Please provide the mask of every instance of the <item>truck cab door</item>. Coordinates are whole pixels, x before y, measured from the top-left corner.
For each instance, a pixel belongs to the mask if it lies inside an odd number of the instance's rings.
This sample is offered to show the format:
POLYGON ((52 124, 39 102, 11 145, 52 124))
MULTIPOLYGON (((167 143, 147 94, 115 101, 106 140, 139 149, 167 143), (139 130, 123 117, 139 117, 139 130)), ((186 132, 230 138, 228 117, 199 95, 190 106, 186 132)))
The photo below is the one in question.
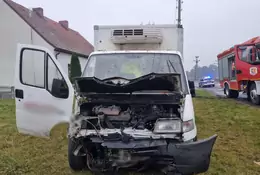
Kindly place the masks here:
POLYGON ((20 133, 38 136, 48 137, 52 128, 56 125, 62 123, 68 123, 72 114, 72 109, 74 94, 74 89, 69 79, 62 69, 61 66, 51 51, 43 47, 32 45, 28 45, 18 44, 16 57, 15 78, 15 90, 16 112, 16 122, 18 130, 20 133))

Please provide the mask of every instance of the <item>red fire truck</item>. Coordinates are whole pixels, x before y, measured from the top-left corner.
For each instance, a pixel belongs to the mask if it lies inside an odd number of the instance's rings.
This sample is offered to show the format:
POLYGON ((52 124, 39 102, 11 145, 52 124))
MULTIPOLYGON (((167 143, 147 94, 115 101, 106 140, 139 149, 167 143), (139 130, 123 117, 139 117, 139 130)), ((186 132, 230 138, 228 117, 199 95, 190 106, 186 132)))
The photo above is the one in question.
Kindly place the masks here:
POLYGON ((239 92, 243 92, 247 94, 248 100, 255 104, 260 104, 260 36, 251 39, 241 44, 236 45, 233 47, 219 54, 218 55, 218 64, 220 84, 224 90, 224 94, 229 98, 236 98, 239 96, 239 92))

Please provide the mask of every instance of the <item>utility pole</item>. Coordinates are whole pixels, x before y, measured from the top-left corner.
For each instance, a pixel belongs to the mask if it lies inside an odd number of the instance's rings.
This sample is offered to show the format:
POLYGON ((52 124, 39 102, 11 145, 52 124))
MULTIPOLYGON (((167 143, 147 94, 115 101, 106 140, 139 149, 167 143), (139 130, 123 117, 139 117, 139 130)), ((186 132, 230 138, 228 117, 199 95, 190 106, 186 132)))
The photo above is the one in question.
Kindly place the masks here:
POLYGON ((181 0, 177 0, 177 10, 178 14, 177 21, 178 28, 182 28, 181 19, 182 4, 184 2, 181 0))
POLYGON ((198 80, 197 79, 197 72, 198 64, 200 60, 199 61, 199 56, 195 56, 195 61, 194 59, 195 65, 195 76, 194 81, 198 80))

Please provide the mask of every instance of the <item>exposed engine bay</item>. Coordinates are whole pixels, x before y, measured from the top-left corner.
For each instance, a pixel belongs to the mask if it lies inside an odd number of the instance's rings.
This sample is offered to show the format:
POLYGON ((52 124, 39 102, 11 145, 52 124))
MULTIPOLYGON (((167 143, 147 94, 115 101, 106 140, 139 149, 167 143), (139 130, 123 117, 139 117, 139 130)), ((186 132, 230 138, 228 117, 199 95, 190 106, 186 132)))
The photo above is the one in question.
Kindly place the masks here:
MULTIPOLYGON (((159 140, 163 135, 161 134, 157 136, 158 140, 158 143, 143 139, 151 139, 154 135, 155 139, 157 134, 153 134, 155 128, 155 123, 159 120, 181 120, 180 109, 180 105, 153 105, 149 104, 137 105, 126 104, 105 106, 103 105, 96 105, 89 103, 85 104, 81 105, 81 113, 76 118, 74 124, 73 129, 70 133, 70 137, 75 136, 73 137, 81 138, 83 143, 79 148, 85 148, 87 151, 83 149, 83 152, 90 154, 87 160, 88 169, 102 168, 100 166, 105 164, 109 167, 118 167, 116 168, 129 167, 135 165, 148 159, 149 157, 144 157, 132 156, 130 155, 136 151, 130 149, 136 140, 140 140, 144 145, 135 145, 135 149, 140 150, 144 149, 145 145, 150 145, 152 149, 144 151, 143 153, 152 153, 158 145, 162 145, 165 143, 159 140), (126 150, 118 148, 115 142, 119 142, 125 145, 124 147, 126 150), (98 164, 93 165, 96 159, 100 159, 98 164), (153 147, 152 144, 156 144, 153 147)), ((168 137, 177 142, 181 142, 181 132, 177 133, 172 133, 168 134, 168 137)), ((104 171, 106 167, 102 167, 104 171)))
POLYGON ((88 109, 82 112, 83 117, 89 121, 84 124, 87 125, 81 128, 103 129, 105 128, 110 129, 118 129, 130 127, 133 129, 144 129, 153 130, 155 121, 160 118, 180 118, 180 114, 177 107, 174 108, 173 105, 164 106, 160 105, 123 105, 117 106, 115 105, 111 106, 107 106, 99 105, 97 106, 93 106, 93 108, 88 109), (92 124, 91 126, 90 121, 92 124))

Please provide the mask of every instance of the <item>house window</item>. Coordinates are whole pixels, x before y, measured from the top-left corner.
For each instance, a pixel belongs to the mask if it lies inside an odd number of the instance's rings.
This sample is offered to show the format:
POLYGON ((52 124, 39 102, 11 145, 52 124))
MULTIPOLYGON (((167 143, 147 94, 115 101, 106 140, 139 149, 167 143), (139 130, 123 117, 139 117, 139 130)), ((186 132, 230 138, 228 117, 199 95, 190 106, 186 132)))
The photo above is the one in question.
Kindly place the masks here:
POLYGON ((21 69, 21 83, 25 84, 26 85, 42 88, 45 88, 45 80, 44 82, 45 76, 44 70, 45 66, 45 52, 37 50, 27 49, 23 49, 21 55, 21 65, 20 63, 21 69))

